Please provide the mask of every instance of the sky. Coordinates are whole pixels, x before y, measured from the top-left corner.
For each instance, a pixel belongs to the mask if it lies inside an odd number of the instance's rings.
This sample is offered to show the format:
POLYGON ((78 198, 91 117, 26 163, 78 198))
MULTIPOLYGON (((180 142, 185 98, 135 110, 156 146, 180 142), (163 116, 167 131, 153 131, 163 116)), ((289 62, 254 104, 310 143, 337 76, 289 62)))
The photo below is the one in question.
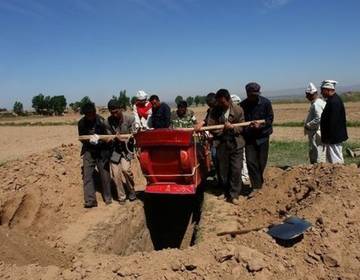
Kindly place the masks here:
POLYGON ((263 92, 305 87, 311 81, 318 84, 325 79, 335 79, 342 85, 359 84, 360 46, 360 1, 354 0, 195 0, 0 0, 0 107, 11 107, 16 100, 23 102, 25 107, 30 107, 32 96, 42 93, 46 95, 65 95, 69 103, 78 100, 87 95, 100 106, 106 104, 110 97, 124 88, 131 97, 140 89, 157 94, 165 101, 173 101, 175 96, 203 95, 221 88, 227 88, 233 93, 243 93, 246 82, 255 81, 261 84, 263 92))

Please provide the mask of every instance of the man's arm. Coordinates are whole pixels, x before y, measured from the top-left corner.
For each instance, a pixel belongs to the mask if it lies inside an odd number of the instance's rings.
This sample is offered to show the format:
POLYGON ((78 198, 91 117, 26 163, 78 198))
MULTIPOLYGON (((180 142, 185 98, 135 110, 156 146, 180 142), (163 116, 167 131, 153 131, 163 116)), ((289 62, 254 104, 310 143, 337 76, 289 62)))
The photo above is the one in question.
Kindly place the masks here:
POLYGON ((317 105, 315 104, 316 103, 312 104, 310 111, 311 111, 311 115, 313 115, 314 116, 312 120, 309 122, 305 124, 305 128, 311 130, 316 130, 319 128, 321 117, 322 111, 323 113, 323 109, 321 106, 317 105))

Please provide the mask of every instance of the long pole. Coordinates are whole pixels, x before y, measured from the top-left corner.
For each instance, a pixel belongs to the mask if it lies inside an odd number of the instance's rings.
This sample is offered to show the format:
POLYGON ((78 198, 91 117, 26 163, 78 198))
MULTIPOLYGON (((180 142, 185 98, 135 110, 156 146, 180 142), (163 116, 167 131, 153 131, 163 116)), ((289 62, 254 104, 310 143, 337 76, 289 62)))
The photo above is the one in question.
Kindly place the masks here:
MULTIPOLYGON (((134 134, 120 134, 116 135, 97 135, 99 136, 99 140, 111 140, 117 138, 120 140, 125 141, 129 139, 134 134)), ((231 124, 235 127, 244 127, 248 126, 252 123, 255 122, 260 124, 264 124, 266 120, 255 120, 255 121, 238 123, 231 124)), ((224 128, 224 124, 219 124, 221 125, 205 126, 199 129, 199 131, 209 131, 222 129, 224 128)), ((81 141, 85 141, 90 140, 91 135, 81 135, 83 136, 79 136, 78 140, 81 141)), ((194 131, 194 128, 177 128, 180 130, 194 131)))

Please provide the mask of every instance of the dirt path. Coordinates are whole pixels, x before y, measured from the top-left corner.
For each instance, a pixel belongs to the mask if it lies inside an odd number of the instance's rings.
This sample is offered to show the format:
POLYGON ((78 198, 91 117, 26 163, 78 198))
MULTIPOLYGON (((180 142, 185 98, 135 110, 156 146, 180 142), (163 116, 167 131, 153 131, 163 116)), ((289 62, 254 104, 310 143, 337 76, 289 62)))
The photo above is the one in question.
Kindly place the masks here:
POLYGON ((77 143, 76 136, 77 138, 77 130, 76 126, 42 126, 30 127, 22 126, 20 127, 0 127, 0 163, 3 162, 42 152, 49 149, 63 145, 61 144, 77 143))

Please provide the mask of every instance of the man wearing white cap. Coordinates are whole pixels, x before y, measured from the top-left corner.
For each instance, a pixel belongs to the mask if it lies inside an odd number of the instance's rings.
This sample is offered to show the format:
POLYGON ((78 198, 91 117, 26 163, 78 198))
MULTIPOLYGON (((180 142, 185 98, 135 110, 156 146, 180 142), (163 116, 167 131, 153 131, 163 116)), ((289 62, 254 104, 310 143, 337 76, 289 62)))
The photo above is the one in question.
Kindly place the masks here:
POLYGON ((148 95, 145 91, 141 90, 139 90, 136 95, 136 101, 133 107, 133 111, 135 118, 135 123, 138 128, 143 129, 148 129, 150 126, 150 122, 152 111, 152 105, 148 100, 147 102, 148 95))
POLYGON ((342 150, 342 142, 346 141, 348 137, 346 125, 346 114, 344 105, 340 97, 336 93, 335 87, 338 82, 331 80, 326 80, 322 82, 321 89, 321 93, 326 100, 326 105, 322 114, 321 119, 320 127, 321 131, 321 139, 325 146, 326 150, 326 161, 330 163, 344 163, 344 160, 342 150))
POLYGON ((321 142, 320 123, 322 113, 326 104, 323 100, 319 97, 317 89, 313 83, 310 83, 305 91, 306 97, 311 103, 307 117, 304 124, 304 129, 305 135, 308 135, 309 143, 309 155, 310 163, 312 164, 316 163, 325 162, 325 148, 321 142))

